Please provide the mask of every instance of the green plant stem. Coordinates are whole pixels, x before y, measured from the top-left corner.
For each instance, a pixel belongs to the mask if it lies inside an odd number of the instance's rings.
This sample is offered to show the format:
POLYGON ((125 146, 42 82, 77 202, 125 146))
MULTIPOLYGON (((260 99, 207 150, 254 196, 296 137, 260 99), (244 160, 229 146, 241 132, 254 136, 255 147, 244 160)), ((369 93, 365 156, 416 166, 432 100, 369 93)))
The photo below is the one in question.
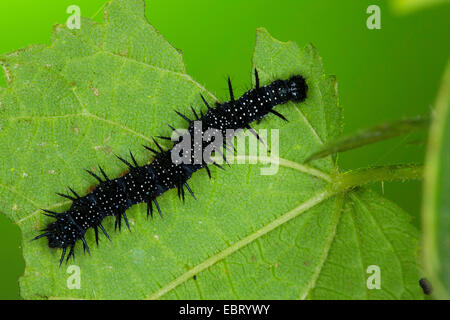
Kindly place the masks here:
POLYGON ((387 123, 382 123, 374 127, 362 130, 349 136, 342 137, 325 145, 319 150, 310 155, 305 161, 304 164, 336 153, 354 149, 395 137, 403 135, 416 131, 426 129, 429 127, 429 118, 420 116, 420 117, 409 118, 387 123))
POLYGON ((381 166, 359 169, 340 174, 335 177, 331 186, 332 190, 339 192, 344 191, 367 184, 377 182, 386 181, 420 179, 423 177, 423 165, 410 164, 406 165, 399 165, 381 166))

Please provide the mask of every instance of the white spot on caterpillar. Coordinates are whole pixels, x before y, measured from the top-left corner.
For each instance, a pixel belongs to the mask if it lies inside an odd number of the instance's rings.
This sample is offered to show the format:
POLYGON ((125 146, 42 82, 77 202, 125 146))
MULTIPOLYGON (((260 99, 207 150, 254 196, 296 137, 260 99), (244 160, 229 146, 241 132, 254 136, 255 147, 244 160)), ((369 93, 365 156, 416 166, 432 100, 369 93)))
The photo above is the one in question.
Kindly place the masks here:
POLYGON ((18 205, 16 204, 14 204, 12 208, 12 210, 17 210, 18 209, 18 205))

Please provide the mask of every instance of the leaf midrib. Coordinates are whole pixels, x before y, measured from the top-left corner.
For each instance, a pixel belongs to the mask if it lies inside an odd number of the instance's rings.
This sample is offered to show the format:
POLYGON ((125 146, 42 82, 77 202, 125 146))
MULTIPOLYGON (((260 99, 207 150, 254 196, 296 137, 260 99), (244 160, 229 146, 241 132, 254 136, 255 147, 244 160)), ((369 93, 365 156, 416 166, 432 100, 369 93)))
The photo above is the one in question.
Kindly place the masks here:
POLYGON ((302 213, 315 206, 325 200, 336 194, 336 191, 328 188, 317 193, 306 201, 303 202, 292 210, 284 214, 270 223, 252 233, 246 237, 236 242, 215 255, 207 259, 203 262, 190 269, 155 292, 145 298, 149 300, 159 298, 200 272, 208 268, 256 240, 298 216, 302 213))

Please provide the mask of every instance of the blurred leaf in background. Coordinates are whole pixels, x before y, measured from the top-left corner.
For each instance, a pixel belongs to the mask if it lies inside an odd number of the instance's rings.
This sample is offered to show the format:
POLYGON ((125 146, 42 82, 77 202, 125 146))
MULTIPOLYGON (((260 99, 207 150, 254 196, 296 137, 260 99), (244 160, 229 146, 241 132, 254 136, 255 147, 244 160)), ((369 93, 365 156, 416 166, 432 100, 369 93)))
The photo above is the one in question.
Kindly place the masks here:
POLYGON ((437 5, 442 5, 446 4, 446 5, 450 4, 450 0, 391 0, 391 4, 394 11, 395 12, 401 14, 406 14, 429 7, 437 5))
POLYGON ((424 184, 423 221, 424 266, 429 276, 437 298, 446 299, 450 299, 450 59, 445 71, 439 94, 437 99, 428 141, 424 184))

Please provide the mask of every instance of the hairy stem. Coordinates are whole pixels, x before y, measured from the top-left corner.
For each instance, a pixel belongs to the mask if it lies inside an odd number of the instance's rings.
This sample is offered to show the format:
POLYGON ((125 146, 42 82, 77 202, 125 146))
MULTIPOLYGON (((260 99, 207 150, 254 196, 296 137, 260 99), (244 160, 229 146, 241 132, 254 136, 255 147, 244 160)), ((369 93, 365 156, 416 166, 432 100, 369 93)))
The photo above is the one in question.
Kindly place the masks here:
POLYGON ((332 190, 336 192, 341 192, 370 183, 385 181, 402 180, 421 179, 423 175, 423 165, 409 164, 407 165, 396 165, 373 167, 355 170, 337 175, 331 185, 332 190))

